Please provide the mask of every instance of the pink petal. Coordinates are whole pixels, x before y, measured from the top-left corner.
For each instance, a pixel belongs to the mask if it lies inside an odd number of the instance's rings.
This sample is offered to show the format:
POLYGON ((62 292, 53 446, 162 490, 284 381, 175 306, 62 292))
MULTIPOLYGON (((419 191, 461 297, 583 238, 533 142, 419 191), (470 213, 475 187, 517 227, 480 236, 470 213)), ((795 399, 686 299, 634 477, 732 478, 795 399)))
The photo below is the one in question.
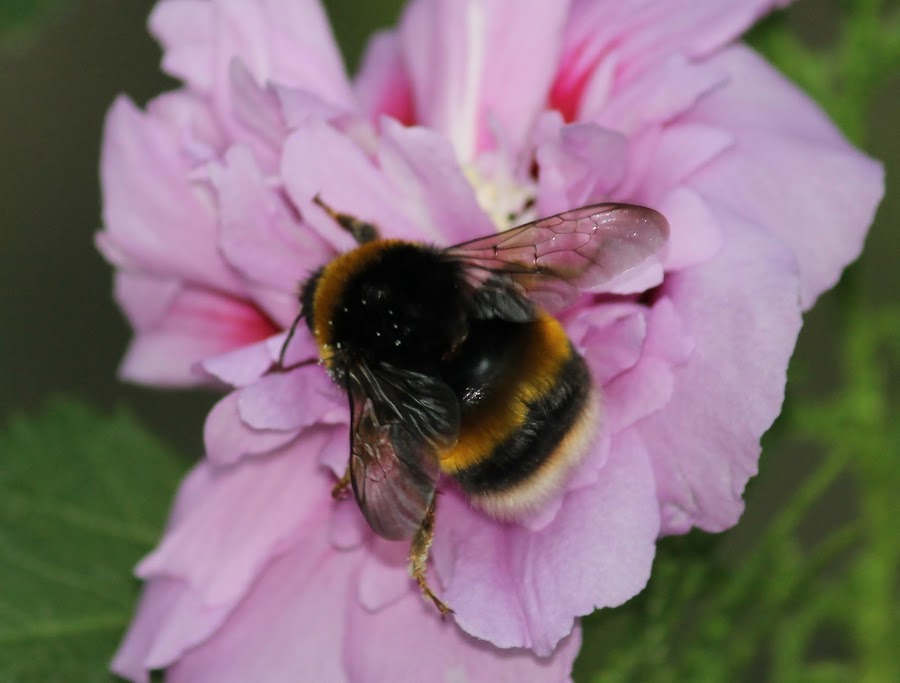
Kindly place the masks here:
MULTIPOLYGON (((323 507, 320 514, 309 516, 309 523, 288 552, 270 561, 244 599, 220 629, 204 643, 184 654, 167 673, 169 683, 246 683, 250 681, 321 681, 331 683, 349 683, 344 661, 348 647, 346 628, 348 605, 353 598, 350 589, 360 557, 359 553, 335 551, 327 541, 323 507)), ((377 639, 378 632, 369 635, 377 639)))
POLYGON ((204 427, 204 441, 207 459, 216 466, 232 465, 242 458, 270 453, 291 442, 300 432, 299 428, 292 430, 257 430, 244 423, 240 416, 238 407, 240 392, 236 390, 220 400, 213 408, 207 417, 204 427))
POLYGON ((820 293, 835 284, 843 268, 858 257, 867 230, 884 190, 883 167, 851 147, 816 105, 748 48, 737 46, 724 51, 709 60, 730 75, 731 85, 706 97, 687 117, 691 121, 730 129, 735 139, 735 146, 703 169, 691 184, 702 194, 719 201, 739 215, 771 231, 793 250, 800 265, 802 305, 806 310, 820 293))
MULTIPOLYGON (((148 670, 166 667, 178 658, 183 652, 204 640, 219 627, 230 609, 226 606, 212 607, 201 603, 199 594, 191 590, 188 584, 176 578, 162 577, 148 583, 144 590, 133 621, 112 663, 113 670, 123 676, 144 683, 148 680, 148 670)), ((205 504, 206 497, 214 489, 216 477, 212 468, 202 464, 190 472, 182 483, 177 494, 168 528, 174 528, 205 504)))
POLYGON ((137 683, 149 683, 149 671, 168 666, 175 661, 186 651, 204 640, 219 627, 228 611, 222 608, 204 608, 198 601, 198 596, 184 583, 176 579, 160 578, 151 582, 145 587, 132 622, 111 664, 112 672, 137 683))
POLYGON ((290 197, 299 208, 304 220, 341 252, 354 246, 353 239, 319 208, 313 205, 312 200, 316 194, 335 209, 375 224, 381 229, 383 237, 416 235, 414 226, 398 207, 396 190, 356 143, 324 122, 311 119, 297 128, 286 141, 281 172, 290 197))
POLYGON ((311 525, 296 548, 271 562, 243 601, 214 636, 185 654, 168 672, 167 681, 199 683, 241 683, 258 680, 312 680, 333 683, 364 681, 447 680, 458 673, 473 681, 566 681, 581 641, 576 633, 564 641, 553 658, 540 659, 529 653, 502 651, 460 633, 451 621, 443 621, 408 587, 404 598, 373 616, 352 599, 358 564, 365 556, 357 552, 335 552, 328 543, 322 525, 311 525), (385 656, 386 652, 403 652, 403 656, 385 656))
POLYGON ((734 145, 734 136, 724 129, 697 123, 686 122, 680 119, 675 122, 666 124, 659 132, 651 149, 652 162, 642 165, 646 171, 640 179, 639 199, 656 206, 664 197, 680 188, 697 172, 734 145))
POLYGON ((615 277, 598 287, 587 290, 592 292, 627 295, 632 294, 640 294, 657 286, 663 281, 664 271, 661 260, 661 254, 657 253, 650 256, 643 262, 624 271, 615 277))
POLYGON ((609 304, 596 306, 586 309, 565 326, 572 341, 589 363, 595 385, 604 386, 615 377, 636 364, 640 358, 647 327, 642 306, 630 304, 609 304))
POLYGON ((142 113, 127 99, 119 98, 111 108, 106 121, 101 163, 101 177, 104 190, 103 218, 106 229, 98 235, 98 245, 108 258, 118 265, 160 275, 187 279, 225 291, 239 293, 243 288, 233 272, 228 269, 216 249, 216 219, 203 189, 187 181, 192 169, 190 160, 180 151, 180 133, 151 115, 142 113))
POLYGON ((647 316, 648 323, 646 336, 644 341, 643 356, 663 359, 673 366, 682 364, 689 358, 694 349, 694 342, 679 313, 671 299, 664 295, 660 295, 651 308, 647 316))
POLYGON ((724 3, 717 0, 651 0, 647 2, 596 2, 592 0, 575 0, 566 26, 565 49, 550 100, 552 105, 561 110, 569 121, 575 117, 588 93, 596 106, 610 93, 673 56, 679 54, 691 59, 705 56, 733 40, 773 7, 786 4, 783 0, 742 0, 724 3))
POLYGON ((355 114, 350 114, 344 110, 330 104, 310 91, 292 88, 276 87, 275 91, 281 111, 288 129, 292 130, 311 120, 331 122, 347 118, 354 118, 355 114))
POLYGON ((659 513, 653 476, 646 450, 632 429, 618 435, 596 484, 569 493, 555 519, 539 532, 487 519, 455 495, 444 495, 438 512, 436 537, 433 552, 434 564, 444 586, 443 596, 455 612, 455 620, 464 631, 502 647, 528 647, 539 655, 548 655, 571 630, 575 619, 599 607, 619 605, 643 589, 649 576, 659 525, 659 513))
MULTIPOLYGON (((152 646, 145 655, 144 666, 152 670, 161 669, 170 665, 191 648, 202 642, 219 628, 229 613, 229 606, 211 606, 202 604, 199 600, 200 596, 195 591, 181 590, 177 597, 177 602, 169 607, 165 620, 160 626, 153 639, 152 646)), ((149 600, 157 600, 157 596, 151 595, 149 600)), ((168 583, 165 578, 155 580, 168 583)))
POLYGON ((120 270, 114 274, 114 298, 136 331, 152 329, 160 324, 165 317, 182 288, 181 283, 176 279, 120 270))
POLYGON ((702 263, 710 259, 721 248, 723 240, 721 229, 706 205, 705 201, 693 190, 686 188, 679 188, 666 196, 657 206, 669 222, 670 234, 662 259, 667 271, 672 271, 702 263))
POLYGON ((660 410, 668 404, 673 394, 673 381, 671 367, 668 363, 652 358, 645 358, 633 368, 614 379, 604 387, 605 426, 614 434, 631 426, 639 420, 660 410))
MULTIPOLYGON (((236 299, 207 291, 188 288, 180 291, 172 300, 162 317, 150 328, 140 329, 130 345, 119 371, 122 377, 132 381, 161 386, 179 386, 201 383, 206 377, 196 365, 204 360, 268 337, 274 332, 271 323, 255 308, 236 299)), ((131 287, 119 291, 119 296, 140 298, 145 294, 131 287)), ((136 302, 125 305, 126 310, 136 302)))
POLYGON ((434 129, 449 139, 461 161, 471 161, 476 152, 492 146, 487 117, 488 113, 497 120, 515 149, 521 147, 545 100, 561 47, 560 41, 568 5, 566 1, 548 3, 540 0, 502 0, 490 3, 448 0, 422 0, 410 5, 401 21, 401 38, 413 87, 417 122, 434 129))
POLYGON ((262 568, 275 557, 294 545, 299 537, 310 524, 324 527, 324 514, 336 503, 331 499, 329 478, 319 467, 315 457, 319 450, 331 444, 333 428, 319 428, 308 432, 283 451, 268 457, 248 460, 239 467, 215 470, 210 488, 201 504, 182 517, 177 524, 169 529, 161 544, 139 564, 137 572, 143 579, 154 579, 161 576, 176 577, 187 583, 205 605, 216 607, 234 607, 246 593, 262 568))
POLYGON ((595 121, 600 125, 632 136, 647 126, 671 120, 692 107, 700 98, 723 85, 727 78, 724 72, 712 63, 693 63, 680 55, 676 55, 607 96, 597 97, 598 92, 590 91, 581 104, 581 117, 595 121))
POLYGON ((239 59, 235 58, 230 65, 230 73, 232 108, 235 123, 245 129, 246 134, 236 135, 234 142, 243 142, 249 145, 264 168, 270 171, 277 169, 280 158, 280 147, 287 134, 286 122, 281 109, 281 103, 273 85, 258 83, 246 67, 239 59))
POLYGON ((315 271, 334 256, 332 248, 298 220, 282 194, 265 179, 250 150, 242 147, 231 147, 222 164, 210 168, 210 177, 218 195, 221 226, 220 248, 227 260, 249 280, 259 284, 264 301, 277 304, 277 310, 270 311, 283 325, 288 326, 296 316, 299 286, 315 271))
MULTIPOLYGON (((332 474, 332 486, 344 475, 349 465, 349 426, 342 429, 335 430, 333 443, 322 449, 319 454, 318 461, 320 466, 332 474)), ((328 419, 337 424, 349 425, 349 410, 344 407, 342 417, 337 412, 329 414, 328 419)))
MULTIPOLYGON (((344 499, 338 501, 334 508, 334 512, 330 521, 330 528, 329 541, 336 550, 351 550, 358 547, 372 536, 372 530, 363 516, 356 502, 351 493, 344 499)), ((347 454, 345 451, 344 456, 344 463, 346 464, 347 454)))
POLYGON ((238 0, 210 3, 193 0, 165 0, 156 6, 150 18, 150 30, 164 46, 163 67, 172 75, 184 79, 193 87, 206 92, 214 90, 224 103, 230 100, 229 70, 233 59, 238 58, 245 64, 258 83, 272 82, 287 86, 307 89, 348 108, 352 107, 353 99, 340 56, 324 12, 318 0, 238 0))
POLYGON ((742 491, 749 477, 755 474, 760 450, 759 439, 781 409, 787 364, 801 324, 796 263, 789 251, 777 240, 718 206, 715 215, 725 230, 724 246, 710 262, 669 275, 663 287, 695 345, 688 360, 674 369, 673 395, 665 410, 644 419, 639 426, 652 457, 663 514, 663 533, 683 533, 694 525, 713 532, 733 526, 743 510, 742 491))
POLYGON ((628 163, 625 175, 620 183, 615 189, 613 195, 616 200, 641 205, 654 206, 659 200, 655 186, 647 186, 647 179, 653 179, 653 171, 658 164, 656 156, 659 149, 660 142, 665 126, 658 124, 645 127, 629 139, 629 154, 628 163))
MULTIPOLYGON (((646 3, 639 10, 630 5, 627 11, 622 13, 623 21, 618 30, 625 46, 631 70, 638 71, 652 64, 661 57, 674 53, 681 53, 692 58, 704 56, 724 46, 737 38, 762 16, 774 8, 788 4, 789 0, 741 0, 737 2, 725 3, 714 0, 658 0, 646 3)), ((587 4, 584 0, 578 0, 582 5, 587 4)))
POLYGON ((408 571, 409 545, 404 542, 391 542, 375 537, 367 549, 368 553, 361 566, 358 589, 359 602, 364 609, 370 612, 383 610, 411 592, 418 590, 408 571))
MULTIPOLYGON (((279 362, 282 350, 287 338, 287 332, 283 332, 251 345, 239 348, 221 355, 206 359, 201 364, 203 370, 227 384, 237 387, 246 386, 254 382, 279 362)), ((283 367, 291 367, 296 364, 318 359, 318 349, 306 327, 299 325, 285 354, 283 367)))
POLYGON ((556 517, 561 509, 565 499, 565 495, 566 491, 562 491, 541 505, 541 507, 525 514, 522 518, 517 520, 521 526, 533 532, 539 532, 552 522, 556 517))
POLYGON ((227 135, 211 109, 207 100, 194 91, 176 90, 158 96, 147 103, 146 110, 149 116, 177 133, 181 153, 193 169, 214 159, 230 144, 227 135))
MULTIPOLYGON (((274 361, 270 352, 270 338, 265 340, 227 352, 223 354, 206 359, 201 362, 202 369, 218 379, 234 387, 242 387, 251 384, 272 368, 274 361)), ((275 335, 283 340, 285 335, 275 335)))
POLYGON ((571 669, 581 643, 580 633, 577 629, 561 642, 552 656, 543 658, 524 650, 500 650, 487 643, 465 635, 450 619, 442 620, 432 605, 407 591, 404 597, 389 609, 373 614, 359 607, 351 610, 348 622, 347 642, 352 643, 352 650, 346 658, 348 678, 356 683, 381 683, 387 681, 428 681, 480 683, 562 683, 570 680, 571 669), (388 652, 398 653, 387 657, 388 652))
POLYGON ((267 375, 241 391, 238 404, 241 419, 252 428, 262 430, 290 431, 305 428, 325 421, 346 418, 346 400, 322 368, 317 365, 308 365, 286 372, 267 375))
POLYGON ((375 34, 369 41, 362 59, 360 68, 354 83, 361 109, 368 113, 370 121, 374 124, 379 122, 383 116, 388 116, 406 125, 412 125, 414 121, 413 96, 399 38, 395 31, 384 31, 375 34))
POLYGON ((558 134, 536 148, 536 160, 540 168, 539 177, 539 214, 552 215, 573 207, 582 206, 605 199, 624 175, 627 161, 628 145, 626 138, 620 134, 591 123, 575 123, 559 127, 558 134))
POLYGON ((425 128, 406 128, 391 120, 384 120, 383 125, 383 136, 379 154, 381 167, 401 196, 408 213, 417 226, 416 239, 448 246, 494 232, 495 227, 479 205, 471 184, 467 181, 446 140, 441 136, 425 128))
POLYGON ((166 526, 166 530, 175 527, 205 504, 206 497, 212 492, 217 481, 216 469, 204 466, 196 466, 185 476, 176 492, 170 516, 166 526))
POLYGON ((281 357, 282 351, 284 351, 284 367, 289 367, 318 358, 318 347, 307 326, 303 325, 303 320, 297 321, 294 335, 286 349, 284 347, 289 331, 268 339, 269 351, 273 361, 278 361, 281 357))
POLYGON ((207 91, 212 88, 215 78, 215 4, 205 0, 167 0, 156 5, 149 19, 150 30, 162 44, 164 51, 162 66, 165 71, 172 75, 183 79, 202 91, 207 91))

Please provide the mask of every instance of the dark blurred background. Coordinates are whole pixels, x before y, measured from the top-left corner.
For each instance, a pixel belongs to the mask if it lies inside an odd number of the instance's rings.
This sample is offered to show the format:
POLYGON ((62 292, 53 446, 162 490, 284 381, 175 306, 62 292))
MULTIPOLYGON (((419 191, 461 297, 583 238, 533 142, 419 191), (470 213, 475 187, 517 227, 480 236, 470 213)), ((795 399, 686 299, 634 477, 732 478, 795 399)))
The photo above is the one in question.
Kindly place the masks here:
MULTIPOLYGON (((83 397, 103 406, 126 403, 150 427, 185 453, 200 454, 202 420, 216 396, 201 391, 167 392, 125 385, 116 380, 116 368, 131 333, 111 299, 111 270, 93 247, 93 235, 100 226, 98 158, 104 113, 117 93, 128 93, 139 105, 176 83, 159 71, 160 50, 146 31, 146 19, 153 4, 150 0, 50 0, 41 23, 0 37, 0 295, 0 421, 13 408, 33 410, 55 393, 83 397)), ((351 68, 356 64, 366 36, 375 28, 395 23, 401 0, 385 0, 364 3, 339 0, 326 3, 351 68)))
MULTIPOLYGON (((175 84, 158 71, 159 50, 144 27, 152 3, 148 0, 47 0, 51 8, 37 27, 3 35, 0 41, 0 220, 0 378, 0 420, 13 409, 35 410, 51 394, 68 394, 86 398, 103 407, 125 403, 154 431, 192 458, 200 454, 202 419, 216 397, 204 392, 164 392, 125 385, 116 380, 116 368, 130 333, 110 297, 111 270, 94 249, 93 235, 100 225, 98 158, 103 115, 116 94, 126 92, 140 104, 175 84)), ((895 169, 900 168, 900 130, 896 125, 900 104, 900 72, 882 86, 870 110, 868 150, 887 163, 888 191, 861 262, 854 267, 848 276, 872 301, 896 298, 900 285, 896 256, 900 253, 900 193, 895 169)), ((824 391, 829 384, 835 326, 840 324, 840 291, 827 294, 809 315, 797 352, 814 361, 808 366, 822 369, 797 380, 790 389, 795 394, 824 391)), ((325 2, 352 71, 368 34, 395 22, 401 0, 360 2, 333 0, 325 2)), ((828 49, 839 31, 838 0, 802 0, 788 14, 790 26, 808 45, 828 49)), ((782 496, 809 463, 798 455, 779 462, 776 472, 760 481, 756 499, 782 496)))

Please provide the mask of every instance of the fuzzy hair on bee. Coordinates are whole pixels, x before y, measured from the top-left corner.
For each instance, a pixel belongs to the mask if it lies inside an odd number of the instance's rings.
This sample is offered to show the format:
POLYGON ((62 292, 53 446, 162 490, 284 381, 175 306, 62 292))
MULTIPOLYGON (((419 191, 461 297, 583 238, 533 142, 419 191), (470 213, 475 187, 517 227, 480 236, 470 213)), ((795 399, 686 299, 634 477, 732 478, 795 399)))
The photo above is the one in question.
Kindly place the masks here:
POLYGON ((611 203, 586 206, 446 248, 380 237, 376 226, 337 211, 316 196, 314 201, 354 237, 359 245, 322 266, 301 286, 301 312, 285 343, 285 350, 302 316, 319 349, 320 362, 348 397, 351 417, 348 471, 334 488, 338 497, 349 487, 372 530, 386 539, 411 539, 411 575, 444 615, 451 611, 428 587, 425 572, 434 529, 437 486, 442 477, 454 481, 474 506, 499 519, 516 520, 540 508, 563 488, 576 464, 584 457, 598 428, 600 401, 587 365, 554 315, 572 305, 582 293, 596 290, 649 260, 668 239, 668 223, 662 215, 648 207, 611 203))

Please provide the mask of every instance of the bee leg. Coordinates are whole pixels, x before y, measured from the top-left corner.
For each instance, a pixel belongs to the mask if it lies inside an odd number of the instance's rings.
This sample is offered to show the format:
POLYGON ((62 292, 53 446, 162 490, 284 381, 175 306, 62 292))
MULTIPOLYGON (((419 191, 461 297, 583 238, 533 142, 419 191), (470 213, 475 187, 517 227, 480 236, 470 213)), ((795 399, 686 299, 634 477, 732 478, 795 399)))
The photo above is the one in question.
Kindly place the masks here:
POLYGON ((334 499, 342 499, 346 497, 346 493, 351 481, 351 476, 349 466, 348 466, 341 478, 337 481, 332 489, 331 494, 334 499))
POLYGON ((378 228, 374 225, 360 220, 348 214, 342 213, 337 211, 323 201, 318 194, 313 199, 314 203, 325 211, 331 218, 352 235, 358 244, 364 244, 380 238, 380 234, 378 228))
POLYGON ((409 557, 410 564, 409 569, 410 574, 417 582, 424 596, 431 600, 443 616, 454 613, 451 609, 435 595, 429 587, 426 580, 427 562, 434 535, 435 508, 437 496, 435 495, 432 499, 424 518, 412 541, 409 557))

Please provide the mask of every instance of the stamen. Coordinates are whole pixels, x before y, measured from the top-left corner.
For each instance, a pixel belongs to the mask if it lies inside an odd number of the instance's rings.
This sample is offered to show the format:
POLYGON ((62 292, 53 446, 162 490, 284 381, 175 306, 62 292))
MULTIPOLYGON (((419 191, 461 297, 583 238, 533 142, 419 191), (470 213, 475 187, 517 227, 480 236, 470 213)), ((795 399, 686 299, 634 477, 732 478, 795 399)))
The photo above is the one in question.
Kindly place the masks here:
POLYGON ((537 188, 535 181, 525 180, 515 177, 505 160, 489 153, 481 156, 476 162, 464 166, 464 174, 474 189, 480 206, 489 216, 499 232, 537 218, 534 208, 537 188))

